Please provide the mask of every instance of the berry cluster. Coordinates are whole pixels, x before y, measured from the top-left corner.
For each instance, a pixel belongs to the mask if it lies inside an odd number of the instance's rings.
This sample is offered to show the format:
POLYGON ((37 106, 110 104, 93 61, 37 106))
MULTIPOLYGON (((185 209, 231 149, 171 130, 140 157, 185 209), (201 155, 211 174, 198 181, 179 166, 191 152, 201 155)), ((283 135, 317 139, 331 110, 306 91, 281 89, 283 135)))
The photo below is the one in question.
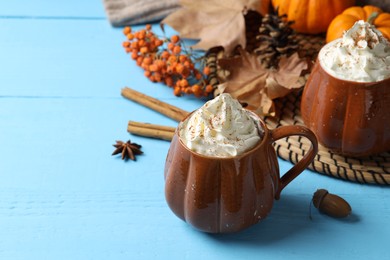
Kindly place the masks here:
POLYGON ((128 40, 123 42, 126 53, 131 53, 131 58, 135 60, 137 65, 144 69, 144 75, 149 78, 152 82, 161 82, 174 89, 174 95, 179 96, 183 94, 194 94, 196 97, 207 96, 213 91, 213 87, 208 82, 207 77, 210 73, 210 68, 204 65, 204 62, 199 62, 201 68, 196 68, 193 56, 189 51, 184 48, 179 35, 174 35, 169 38, 165 38, 161 39, 153 33, 151 25, 146 25, 145 29, 133 32, 131 27, 125 27, 123 31, 128 40))

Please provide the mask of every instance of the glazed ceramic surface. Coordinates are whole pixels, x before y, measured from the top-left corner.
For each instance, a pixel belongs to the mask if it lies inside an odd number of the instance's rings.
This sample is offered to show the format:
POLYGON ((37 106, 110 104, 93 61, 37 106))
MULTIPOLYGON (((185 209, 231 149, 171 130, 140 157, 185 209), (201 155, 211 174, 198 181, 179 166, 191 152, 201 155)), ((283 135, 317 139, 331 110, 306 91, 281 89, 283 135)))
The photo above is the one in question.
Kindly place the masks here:
POLYGON ((299 126, 286 126, 272 130, 268 130, 263 122, 259 120, 259 126, 264 129, 262 141, 249 151, 241 155, 234 157, 220 158, 201 155, 189 150, 181 141, 177 130, 173 139, 167 156, 165 168, 165 194, 168 205, 177 216, 199 230, 214 233, 223 233, 239 231, 256 223, 267 216, 271 209, 275 198, 279 198, 281 190, 297 176, 310 164, 317 152, 317 141, 314 134, 307 128, 299 126), (309 138, 313 145, 311 149, 300 162, 299 162, 284 175, 280 177, 276 154, 272 145, 275 140, 291 135, 300 135, 309 138))
POLYGON ((368 83, 362 82, 355 82, 343 80, 333 77, 323 69, 318 59, 315 65, 304 89, 301 104, 301 110, 303 121, 316 135, 320 143, 331 150, 342 154, 354 156, 364 156, 371 155, 390 150, 390 78, 377 82, 368 83))

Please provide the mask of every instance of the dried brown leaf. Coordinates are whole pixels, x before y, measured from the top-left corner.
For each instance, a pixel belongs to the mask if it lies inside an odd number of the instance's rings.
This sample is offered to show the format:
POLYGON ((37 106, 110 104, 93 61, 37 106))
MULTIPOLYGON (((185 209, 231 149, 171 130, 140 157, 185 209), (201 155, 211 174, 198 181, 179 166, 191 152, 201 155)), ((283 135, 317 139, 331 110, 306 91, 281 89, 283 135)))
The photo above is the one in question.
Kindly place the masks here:
POLYGON ((219 92, 229 93, 241 102, 248 104, 248 109, 252 110, 261 116, 271 115, 275 115, 274 99, 282 97, 288 94, 293 89, 299 88, 303 86, 300 80, 301 72, 307 68, 307 64, 306 60, 301 60, 297 54, 287 57, 282 57, 279 62, 279 69, 266 69, 258 60, 256 56, 248 53, 240 48, 240 56, 232 58, 221 59, 218 64, 223 69, 228 70, 230 74, 225 83, 221 84, 218 88, 219 92))
POLYGON ((259 11, 259 13, 263 12, 262 0, 243 0, 239 1, 235 0, 180 0, 182 8, 168 16, 162 21, 162 25, 167 24, 173 28, 184 38, 200 40, 193 48, 207 50, 214 47, 222 46, 227 54, 231 53, 235 47, 239 45, 245 48, 246 44, 244 14, 249 10, 259 11))
POLYGON ((279 68, 276 70, 271 70, 266 82, 267 95, 272 99, 283 97, 289 93, 294 89, 297 89, 303 87, 303 83, 300 79, 301 73, 309 67, 306 60, 299 58, 299 55, 296 53, 288 57, 282 56, 279 62, 279 68))

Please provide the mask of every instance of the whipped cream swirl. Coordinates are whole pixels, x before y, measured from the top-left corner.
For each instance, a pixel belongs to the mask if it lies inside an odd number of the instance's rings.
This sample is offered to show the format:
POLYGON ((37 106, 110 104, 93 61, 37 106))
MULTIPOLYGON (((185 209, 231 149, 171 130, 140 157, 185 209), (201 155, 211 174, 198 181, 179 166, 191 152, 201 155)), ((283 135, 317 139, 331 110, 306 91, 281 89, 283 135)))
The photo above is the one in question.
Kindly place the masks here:
POLYGON ((319 59, 322 66, 328 73, 337 78, 351 81, 364 82, 376 82, 390 77, 390 43, 372 24, 362 21, 357 21, 353 27, 344 33, 343 37, 332 42, 323 47, 319 55, 319 59))
POLYGON ((261 140, 260 127, 251 116, 241 105, 238 101, 234 99, 228 94, 224 93, 211 100, 206 103, 183 122, 179 126, 179 136, 183 143, 191 150, 200 154, 215 157, 230 157, 239 155, 251 149, 261 140))

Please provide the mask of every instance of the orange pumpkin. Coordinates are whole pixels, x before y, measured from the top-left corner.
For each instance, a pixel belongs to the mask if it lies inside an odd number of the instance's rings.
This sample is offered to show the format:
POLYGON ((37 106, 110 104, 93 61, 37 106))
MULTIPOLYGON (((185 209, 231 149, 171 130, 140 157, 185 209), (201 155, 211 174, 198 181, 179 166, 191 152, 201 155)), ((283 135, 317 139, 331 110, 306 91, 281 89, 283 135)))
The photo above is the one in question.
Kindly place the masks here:
POLYGON ((390 13, 384 13, 380 8, 373 6, 367 5, 369 6, 359 7, 357 6, 346 9, 343 13, 335 17, 332 21, 328 28, 326 39, 327 43, 343 36, 343 32, 349 29, 353 26, 356 21, 362 20, 367 21, 373 24, 378 30, 382 32, 383 36, 390 40, 390 13), (373 21, 370 21, 372 17, 373 21))
POLYGON ((260 14, 264 16, 264 15, 269 13, 270 6, 271 0, 260 0, 260 4, 259 9, 260 14))
POLYGON ((272 0, 273 7, 278 9, 279 16, 280 15, 286 14, 289 21, 294 21, 292 28, 298 32, 312 34, 316 34, 326 32, 329 25, 332 20, 345 9, 354 5, 356 0, 285 0, 272 0))

